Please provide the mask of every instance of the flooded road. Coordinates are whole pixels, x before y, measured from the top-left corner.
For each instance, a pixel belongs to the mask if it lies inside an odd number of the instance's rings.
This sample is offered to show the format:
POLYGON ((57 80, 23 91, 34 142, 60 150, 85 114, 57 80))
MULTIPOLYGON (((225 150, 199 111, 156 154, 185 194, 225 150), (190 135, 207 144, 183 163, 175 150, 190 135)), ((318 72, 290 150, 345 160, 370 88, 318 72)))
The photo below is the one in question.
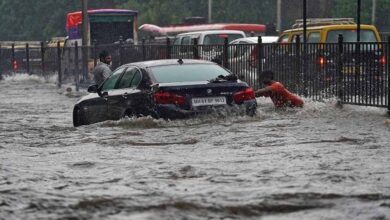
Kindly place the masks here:
POLYGON ((347 106, 338 110, 331 101, 324 103, 308 101, 303 110, 275 111, 270 100, 258 99, 259 107, 256 117, 205 117, 196 119, 172 121, 156 120, 150 118, 126 119, 116 122, 112 121, 74 128, 72 124, 72 109, 80 94, 57 88, 54 83, 32 76, 21 75, 0 82, 0 219, 265 219, 390 219, 390 121, 384 109, 347 106))

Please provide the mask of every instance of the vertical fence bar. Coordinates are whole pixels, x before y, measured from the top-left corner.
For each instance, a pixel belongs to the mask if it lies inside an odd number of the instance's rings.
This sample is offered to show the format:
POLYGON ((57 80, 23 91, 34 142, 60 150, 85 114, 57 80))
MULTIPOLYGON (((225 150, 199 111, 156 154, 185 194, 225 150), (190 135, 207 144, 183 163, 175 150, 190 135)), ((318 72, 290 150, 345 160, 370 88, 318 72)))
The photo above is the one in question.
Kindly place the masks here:
POLYGON ((96 67, 97 63, 97 40, 94 40, 93 43, 92 47, 93 45, 93 51, 94 63, 94 67, 96 67))
POLYGON ((11 46, 11 68, 14 72, 15 71, 17 66, 15 58, 15 46, 13 43, 11 46))
POLYGON ((227 69, 229 69, 228 58, 228 38, 226 37, 225 39, 224 37, 223 53, 223 66, 227 69))
POLYGON ((2 75, 4 71, 3 70, 3 65, 1 65, 2 59, 2 47, 0 43, 0 81, 2 79, 2 75))
POLYGON ((57 60, 58 76, 58 87, 60 88, 62 85, 62 77, 61 60, 61 48, 59 40, 57 43, 57 60))
POLYGON ((42 74, 44 77, 45 73, 45 55, 44 57, 45 51, 44 44, 42 41, 40 44, 41 49, 40 47, 41 51, 41 66, 42 74))
POLYGON ((124 51, 122 50, 124 50, 123 46, 124 42, 123 43, 123 38, 124 37, 120 36, 119 41, 119 66, 124 64, 124 60, 123 57, 124 51))
POLYGON ((387 69, 386 67, 387 83, 387 112, 389 116, 390 114, 390 36, 388 36, 387 42, 386 61, 387 69))
POLYGON ((75 79, 76 91, 79 91, 79 58, 78 49, 79 51, 78 47, 78 43, 76 40, 75 44, 75 48, 74 46, 75 52, 75 58, 74 56, 75 63, 75 67, 74 65, 75 71, 74 69, 75 79))
POLYGON ((296 91, 302 94, 302 90, 301 86, 298 86, 302 80, 301 79, 301 44, 299 35, 297 35, 296 38, 295 50, 296 60, 295 74, 292 76, 289 74, 287 76, 289 79, 289 83, 290 85, 291 81, 295 81, 294 82, 295 91, 296 91), (296 80, 291 80, 292 77, 294 77, 292 78, 296 80))
POLYGON ((171 59, 171 49, 170 40, 167 36, 166 41, 166 57, 167 59, 171 59))
POLYGON ((342 66, 343 68, 343 37, 340 33, 338 37, 338 40, 337 63, 338 61, 337 66, 337 95, 338 99, 337 104, 338 107, 342 107, 342 103, 344 94, 342 83, 343 75, 342 66))
POLYGON ((142 38, 142 61, 145 61, 146 59, 146 51, 145 44, 145 40, 146 39, 142 38))
POLYGON ((193 59, 199 59, 198 46, 198 41, 195 37, 193 47, 193 59))
POLYGON ((30 55, 29 50, 29 45, 30 44, 26 43, 26 71, 29 75, 30 73, 30 60, 29 53, 30 55))
POLYGON ((260 87, 261 82, 260 75, 263 70, 263 60, 262 62, 263 54, 263 47, 262 40, 261 36, 258 36, 257 49, 258 64, 257 73, 256 72, 258 81, 257 79, 258 87, 256 88, 260 87))

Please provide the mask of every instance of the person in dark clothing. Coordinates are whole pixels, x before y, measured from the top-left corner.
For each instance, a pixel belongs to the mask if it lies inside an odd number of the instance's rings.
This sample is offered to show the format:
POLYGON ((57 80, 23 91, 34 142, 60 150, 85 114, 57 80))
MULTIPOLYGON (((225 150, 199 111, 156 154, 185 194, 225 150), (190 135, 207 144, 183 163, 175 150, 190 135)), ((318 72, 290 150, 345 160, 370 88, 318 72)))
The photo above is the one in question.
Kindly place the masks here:
POLYGON ((304 103, 303 99, 287 90, 282 83, 275 81, 274 80, 274 73, 271 71, 265 71, 261 73, 260 77, 262 78, 262 82, 266 85, 266 87, 255 91, 255 96, 257 97, 262 96, 266 97, 270 97, 274 104, 276 108, 285 107, 303 107, 304 103))
POLYGON ((103 50, 99 55, 99 59, 100 61, 96 66, 92 72, 96 84, 101 85, 104 81, 104 80, 110 76, 112 72, 110 67, 112 59, 110 54, 105 50, 103 50))

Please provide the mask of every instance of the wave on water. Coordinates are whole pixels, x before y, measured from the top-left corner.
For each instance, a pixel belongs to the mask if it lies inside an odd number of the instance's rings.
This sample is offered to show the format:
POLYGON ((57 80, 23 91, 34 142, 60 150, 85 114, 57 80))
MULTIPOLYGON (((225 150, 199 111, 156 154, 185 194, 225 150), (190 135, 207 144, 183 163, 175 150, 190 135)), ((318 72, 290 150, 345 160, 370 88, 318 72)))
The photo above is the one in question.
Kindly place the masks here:
POLYGON ((256 115, 252 117, 246 115, 238 114, 238 112, 233 110, 232 112, 227 111, 222 114, 218 113, 214 113, 201 115, 193 117, 186 119, 176 119, 172 120, 168 119, 156 119, 150 116, 140 117, 127 117, 117 121, 107 121, 100 123, 104 127, 120 127, 125 129, 136 128, 142 128, 146 129, 153 128, 179 127, 186 127, 204 125, 213 124, 217 124, 224 125, 228 126, 235 123, 249 123, 263 120, 266 113, 262 110, 258 108, 256 115))
POLYGON ((38 83, 56 83, 58 80, 58 76, 55 74, 47 76, 32 75, 25 73, 15 73, 11 75, 4 75, 4 81, 11 81, 15 82, 20 81, 28 81, 38 83))

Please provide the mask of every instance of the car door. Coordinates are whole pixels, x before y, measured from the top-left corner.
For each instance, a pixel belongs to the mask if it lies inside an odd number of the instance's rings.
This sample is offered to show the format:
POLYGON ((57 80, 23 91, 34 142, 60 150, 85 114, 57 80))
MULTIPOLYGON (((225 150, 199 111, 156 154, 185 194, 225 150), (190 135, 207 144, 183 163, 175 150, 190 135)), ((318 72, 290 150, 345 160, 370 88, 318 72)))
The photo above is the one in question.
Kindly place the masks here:
POLYGON ((126 67, 120 67, 113 72, 110 77, 105 80, 99 89, 99 95, 92 101, 94 102, 89 104, 88 115, 88 120, 91 122, 96 122, 103 121, 108 119, 107 108, 107 103, 109 92, 114 89, 121 75, 124 71, 126 67))
POLYGON ((141 81, 142 77, 141 71, 138 67, 132 66, 128 67, 118 82, 117 87, 113 90, 109 91, 107 102, 108 106, 108 116, 109 120, 117 120, 124 116, 136 114, 139 103, 139 96, 141 92, 137 87, 141 81))

